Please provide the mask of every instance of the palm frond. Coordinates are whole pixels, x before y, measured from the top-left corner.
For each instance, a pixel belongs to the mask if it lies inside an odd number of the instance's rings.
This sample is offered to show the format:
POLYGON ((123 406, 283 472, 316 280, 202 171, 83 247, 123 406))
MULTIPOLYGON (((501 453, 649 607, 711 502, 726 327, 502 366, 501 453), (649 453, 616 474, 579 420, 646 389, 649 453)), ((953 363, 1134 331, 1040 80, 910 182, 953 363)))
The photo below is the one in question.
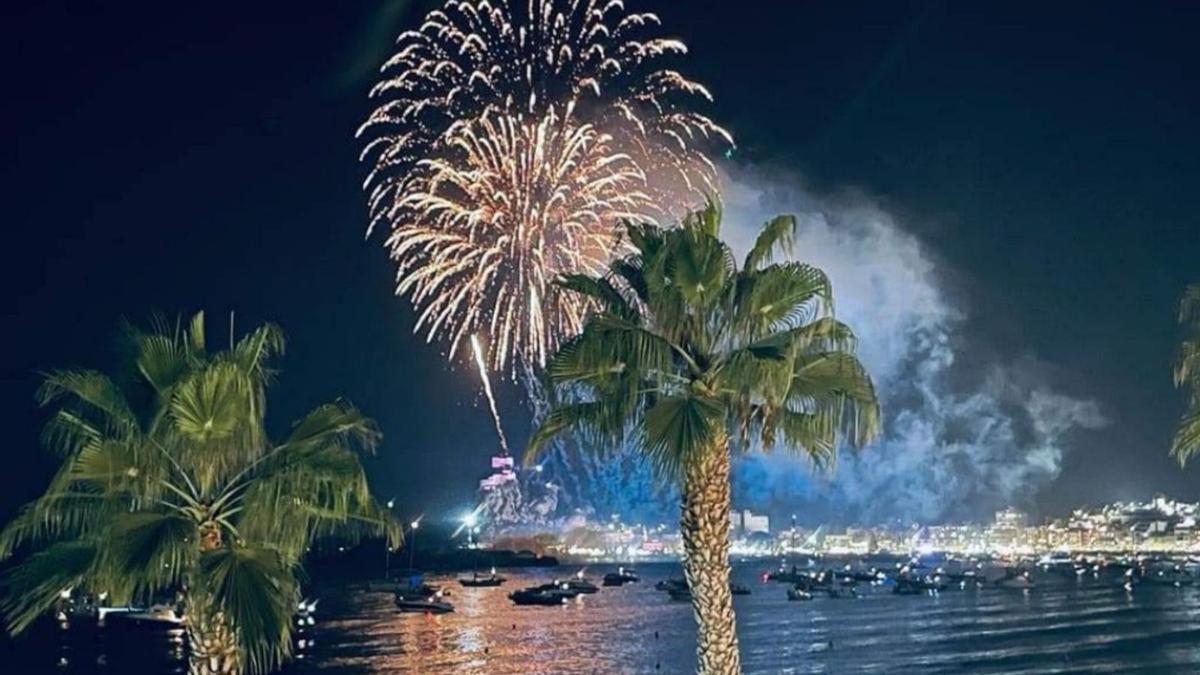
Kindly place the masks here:
POLYGON ((643 424, 646 450, 657 468, 662 474, 671 478, 681 477, 683 467, 700 459, 711 446, 724 425, 725 409, 719 401, 693 395, 660 397, 646 412, 643 424))
POLYGON ((554 407, 544 416, 531 435, 522 461, 527 465, 535 463, 540 455, 551 442, 567 431, 572 431, 584 435, 611 438, 614 444, 618 442, 624 430, 625 419, 618 417, 614 428, 614 416, 604 401, 586 401, 559 405, 554 407))
POLYGON ((581 274, 562 275, 555 283, 561 288, 590 298, 596 301, 604 311, 626 318, 633 318, 635 312, 628 301, 610 281, 602 277, 592 277, 581 274))
POLYGON ((791 254, 792 247, 798 223, 796 217, 792 215, 779 215, 766 223, 756 239, 755 243, 747 255, 743 263, 743 270, 747 272, 756 272, 761 264, 770 262, 776 253, 791 254))
POLYGON ((25 630, 60 599, 60 594, 76 587, 84 580, 96 561, 96 546, 90 541, 73 541, 57 543, 42 551, 36 553, 0 577, 0 608, 3 612, 9 633, 15 635, 25 630))
POLYGON ((269 548, 234 547, 221 549, 202 555, 199 566, 199 583, 212 599, 213 604, 233 626, 238 637, 240 650, 249 673, 267 673, 279 666, 291 653, 291 618, 300 596, 294 570, 276 551, 269 548))
POLYGON ((148 510, 117 514, 112 520, 101 547, 103 563, 117 580, 121 580, 128 584, 128 595, 135 595, 167 588, 179 583, 194 563, 199 550, 198 546, 199 536, 196 521, 169 512, 148 510))
POLYGON ((1184 466, 1200 449, 1200 407, 1196 407, 1182 418, 1174 436, 1171 449, 1171 455, 1184 466))
POLYGON ((84 413, 94 413, 98 415, 98 422, 107 432, 121 434, 133 433, 138 427, 138 421, 123 392, 108 376, 96 371, 85 370, 81 371, 54 371, 45 375, 37 394, 38 404, 45 406, 65 398, 68 405, 79 405, 84 413))

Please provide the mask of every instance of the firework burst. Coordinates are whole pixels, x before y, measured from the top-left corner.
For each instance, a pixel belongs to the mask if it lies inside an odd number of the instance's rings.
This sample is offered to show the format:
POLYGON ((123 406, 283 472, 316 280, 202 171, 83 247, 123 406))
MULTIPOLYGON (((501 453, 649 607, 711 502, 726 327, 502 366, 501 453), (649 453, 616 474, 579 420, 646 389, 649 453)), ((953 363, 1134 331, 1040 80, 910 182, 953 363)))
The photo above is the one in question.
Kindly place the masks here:
POLYGON ((488 337, 491 367, 541 364, 562 337, 577 332, 588 307, 551 285, 563 273, 595 273, 621 250, 621 223, 630 218, 658 220, 679 213, 715 191, 716 172, 705 151, 733 143, 726 132, 691 106, 711 98, 705 88, 664 65, 687 51, 682 42, 657 36, 660 20, 653 14, 627 13, 620 0, 449 0, 442 9, 431 12, 418 30, 404 33, 371 96, 380 103, 359 131, 368 140, 362 157, 373 165, 366 182, 373 229, 381 225, 390 229, 387 244, 398 267, 397 290, 419 309, 418 330, 449 342, 452 355, 472 333, 488 337))

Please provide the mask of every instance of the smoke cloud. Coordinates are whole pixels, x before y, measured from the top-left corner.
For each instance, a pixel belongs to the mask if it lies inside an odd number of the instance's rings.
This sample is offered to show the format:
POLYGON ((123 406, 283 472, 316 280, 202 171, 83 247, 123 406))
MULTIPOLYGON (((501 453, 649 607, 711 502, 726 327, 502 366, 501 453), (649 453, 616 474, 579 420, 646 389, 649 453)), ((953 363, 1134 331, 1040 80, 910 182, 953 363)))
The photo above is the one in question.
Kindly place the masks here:
POLYGON ((1055 392, 1043 365, 1027 355, 968 367, 961 356, 998 353, 994 345, 970 344, 964 335, 968 309, 954 306, 939 264, 922 243, 868 196, 823 197, 805 190, 797 178, 743 168, 724 177, 725 236, 740 253, 748 249, 763 222, 780 213, 795 213, 801 222, 794 257, 824 269, 833 281, 837 316, 857 331, 860 357, 874 377, 884 407, 885 425, 879 441, 856 453, 843 453, 834 472, 818 475, 803 461, 784 452, 746 457, 735 467, 734 506, 769 512, 775 518, 796 514, 802 522, 930 522, 984 518, 993 510, 1009 505, 1028 507, 1036 493, 1058 476, 1072 431, 1096 428, 1108 424, 1097 403, 1055 392))

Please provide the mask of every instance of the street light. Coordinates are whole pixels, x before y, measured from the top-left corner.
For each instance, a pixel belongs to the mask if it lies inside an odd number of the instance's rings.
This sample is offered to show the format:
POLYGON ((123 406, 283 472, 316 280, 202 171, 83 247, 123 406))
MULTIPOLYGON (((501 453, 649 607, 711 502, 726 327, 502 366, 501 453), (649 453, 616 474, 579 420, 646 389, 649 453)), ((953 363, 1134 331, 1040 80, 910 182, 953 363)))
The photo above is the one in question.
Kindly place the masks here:
MULTIPOLYGON (((387 534, 385 532, 383 539, 383 544, 385 556, 385 574, 384 578, 385 584, 390 580, 390 556, 391 552, 389 539, 387 534)), ((386 502, 386 508, 390 511, 394 508, 395 500, 393 497, 386 502)))
POLYGON ((415 541, 416 533, 419 527, 420 518, 413 520, 410 524, 410 540, 409 544, 410 548, 410 573, 414 569, 415 541))

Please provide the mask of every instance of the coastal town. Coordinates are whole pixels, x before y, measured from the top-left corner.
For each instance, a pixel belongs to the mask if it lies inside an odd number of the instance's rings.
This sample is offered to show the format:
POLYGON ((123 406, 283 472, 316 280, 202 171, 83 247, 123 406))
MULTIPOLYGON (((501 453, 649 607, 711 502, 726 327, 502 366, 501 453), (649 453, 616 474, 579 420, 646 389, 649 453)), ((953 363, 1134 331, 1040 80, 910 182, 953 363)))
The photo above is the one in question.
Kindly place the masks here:
MULTIPOLYGON (((1015 509, 1000 510, 989 523, 859 527, 801 527, 790 521, 781 528, 767 516, 743 509, 732 514, 733 554, 744 557, 772 556, 792 554, 841 555, 899 554, 937 552, 960 555, 1028 556, 1057 551, 1080 553, 1188 553, 1200 550, 1200 530, 1197 526, 1200 503, 1177 501, 1161 496, 1143 502, 1117 502, 1093 508, 1078 508, 1067 516, 1035 522, 1025 513, 1015 509)), ((676 558, 681 552, 680 534, 667 524, 648 525, 624 523, 617 516, 600 523, 578 516, 565 520, 560 534, 500 535, 495 540, 497 545, 528 547, 569 558, 643 560, 676 558)))

